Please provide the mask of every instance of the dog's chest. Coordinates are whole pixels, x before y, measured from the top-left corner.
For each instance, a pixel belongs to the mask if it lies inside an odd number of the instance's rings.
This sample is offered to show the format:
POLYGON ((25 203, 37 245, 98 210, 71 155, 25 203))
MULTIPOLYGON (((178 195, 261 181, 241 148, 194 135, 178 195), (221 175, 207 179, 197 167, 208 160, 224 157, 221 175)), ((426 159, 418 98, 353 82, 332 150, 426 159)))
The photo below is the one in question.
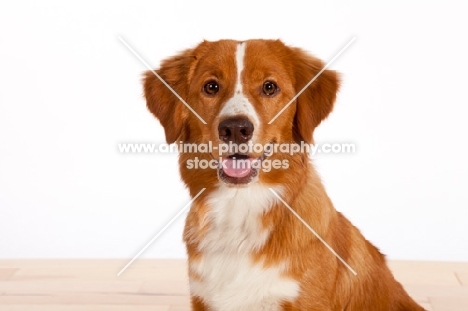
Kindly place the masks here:
POLYGON ((263 227, 260 218, 271 206, 275 199, 273 195, 267 188, 251 186, 246 188, 221 188, 214 193, 208 201, 210 208, 206 221, 210 224, 207 232, 200 244, 199 249, 202 255, 199 260, 190 262, 190 269, 200 277, 190 281, 192 295, 199 296, 215 310, 278 310, 282 301, 291 300, 298 295, 299 288, 298 283, 283 276, 284 265, 266 268, 260 263, 252 262, 251 252, 262 247, 269 235, 269 229, 263 227))

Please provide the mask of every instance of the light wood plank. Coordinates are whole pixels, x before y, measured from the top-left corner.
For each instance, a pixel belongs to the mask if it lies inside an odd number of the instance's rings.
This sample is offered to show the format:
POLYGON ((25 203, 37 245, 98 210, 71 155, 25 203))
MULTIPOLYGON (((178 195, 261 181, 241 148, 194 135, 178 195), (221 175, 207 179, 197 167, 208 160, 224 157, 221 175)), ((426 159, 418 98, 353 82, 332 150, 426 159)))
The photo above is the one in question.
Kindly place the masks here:
POLYGON ((392 261, 394 262, 389 262, 389 266, 397 280, 405 284, 414 284, 437 285, 455 286, 460 284, 455 274, 456 269, 459 265, 453 265, 449 263, 445 264, 437 262, 433 263, 401 262, 392 261))
MULTIPOLYGON (((187 264, 185 260, 144 259, 135 261, 119 278, 117 274, 127 263, 128 259, 82 259, 44 260, 0 260, 0 310, 71 311, 79 310, 114 311, 128 310, 137 311, 190 311, 189 292, 187 273, 187 264)), ((454 310, 468 310, 467 302, 468 292, 468 263, 432 262, 390 261, 389 265, 395 276, 403 285, 414 299, 429 311, 454 310)))
POLYGON ((69 292, 86 293, 84 292, 109 293, 117 292, 124 293, 137 293, 142 286, 142 282, 136 281, 104 281, 60 280, 25 280, 23 281, 0 281, 0 291, 7 295, 26 293, 34 295, 38 295, 52 293, 65 293, 69 292))
POLYGON ((466 286, 468 286, 468 271, 467 273, 461 272, 457 272, 456 274, 459 281, 461 285, 466 286))
POLYGON ((444 297, 431 297, 430 300, 432 306, 434 311, 467 311, 468 309, 468 296, 464 296, 466 297, 450 297, 452 298, 444 297))
POLYGON ((188 281, 168 281, 164 282, 152 281, 144 281, 142 285, 139 290, 139 293, 151 294, 156 295, 158 294, 163 295, 172 295, 189 296, 189 286, 188 281))
POLYGON ((422 308, 423 307, 426 311, 434 311, 434 309, 433 309, 431 304, 428 302, 418 302, 422 308))
POLYGON ((64 294, 44 295, 0 295, 0 305, 55 305, 67 304, 70 305, 112 305, 110 304, 119 305, 189 305, 189 296, 177 296, 126 294, 119 293, 107 294, 85 293, 62 293, 64 294))
POLYGON ((2 306, 2 311, 84 311, 82 310, 91 311, 151 311, 172 311, 171 306, 165 305, 167 306, 154 305, 156 306, 146 306, 124 305, 86 305, 86 309, 82 306, 58 305, 48 305, 44 306, 30 305, 11 305, 7 306, 2 306))
POLYGON ((0 281, 4 281, 9 279, 20 269, 14 268, 0 268, 0 281))

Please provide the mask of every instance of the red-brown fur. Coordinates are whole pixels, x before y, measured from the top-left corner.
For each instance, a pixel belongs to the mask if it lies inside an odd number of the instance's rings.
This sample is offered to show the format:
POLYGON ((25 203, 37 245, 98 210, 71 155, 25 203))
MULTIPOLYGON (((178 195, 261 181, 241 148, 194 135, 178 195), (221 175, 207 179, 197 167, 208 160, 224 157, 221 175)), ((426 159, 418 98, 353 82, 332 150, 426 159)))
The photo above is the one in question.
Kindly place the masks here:
MULTIPOLYGON (((268 186, 282 185, 284 189, 283 198, 358 274, 354 276, 324 245, 279 202, 260 219, 265 228, 273 228, 270 237, 261 249, 250 254, 254 261, 269 266, 290 262, 285 276, 298 280, 302 288, 297 300, 283 303, 283 310, 423 310, 407 294, 388 269, 383 255, 361 235, 359 231, 340 213, 335 210, 306 153, 292 155, 276 153, 270 159, 288 159, 290 169, 261 172, 258 182, 268 186)), ((244 92, 257 111, 263 127, 258 139, 263 144, 273 141, 277 143, 305 142, 312 143, 314 130, 331 111, 339 86, 339 79, 336 72, 327 69, 305 90, 303 94, 270 125, 266 125, 285 104, 323 68, 324 63, 299 49, 285 46, 281 41, 261 40, 249 40, 245 52, 251 58, 246 59, 242 81, 247 88, 244 92), (265 98, 259 95, 258 88, 269 74, 282 82, 281 94, 273 98, 265 98)), ((222 106, 233 94, 236 72, 234 57, 237 41, 225 40, 217 42, 204 42, 196 47, 164 61, 157 72, 208 124, 203 124, 150 72, 145 73, 144 88, 149 110, 159 119, 165 130, 167 143, 179 142, 202 143, 209 141, 220 143, 217 131, 219 120, 218 114, 222 106), (216 97, 208 98, 200 92, 202 84, 214 74, 220 80, 223 91, 216 97)), ((202 221, 208 208, 206 200, 219 182, 216 170, 189 170, 185 168, 186 160, 195 157, 211 160, 209 153, 180 154, 180 170, 182 178, 193 197, 203 188, 207 188, 193 204, 187 218, 184 237, 186 242, 189 261, 197 261, 204 255, 198 251, 197 245, 204 237, 208 225, 202 221)), ((192 310, 209 310, 209 306, 197 297, 192 297, 192 310)), ((195 271, 190 271, 190 277, 195 279, 199 277, 195 271)))

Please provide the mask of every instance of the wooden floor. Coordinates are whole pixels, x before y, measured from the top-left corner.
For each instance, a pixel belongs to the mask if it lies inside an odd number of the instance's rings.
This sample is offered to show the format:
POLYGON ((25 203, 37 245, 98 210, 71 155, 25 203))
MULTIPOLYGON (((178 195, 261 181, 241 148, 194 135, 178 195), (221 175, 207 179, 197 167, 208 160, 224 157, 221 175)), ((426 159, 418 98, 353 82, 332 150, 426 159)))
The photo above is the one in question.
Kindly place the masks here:
MULTIPOLYGON (((92 311, 108 310, 117 311, 129 310, 134 311, 178 311, 189 310, 188 287, 186 264, 184 260, 153 260, 144 259, 135 261, 119 278, 117 274, 128 261, 124 260, 0 260, 0 310, 69 311, 81 310, 92 311)), ((391 261, 390 265, 396 277, 404 286, 413 298, 430 311, 468 311, 468 263, 417 262, 399 261, 391 261)))

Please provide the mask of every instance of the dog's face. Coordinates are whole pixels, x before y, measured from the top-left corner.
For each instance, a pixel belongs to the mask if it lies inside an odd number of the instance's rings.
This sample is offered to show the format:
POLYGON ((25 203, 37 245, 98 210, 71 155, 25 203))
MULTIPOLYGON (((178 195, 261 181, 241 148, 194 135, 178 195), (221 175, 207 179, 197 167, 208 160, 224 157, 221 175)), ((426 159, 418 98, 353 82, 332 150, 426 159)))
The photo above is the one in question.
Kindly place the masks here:
MULTIPOLYGON (((159 119, 165 130, 167 143, 179 142, 200 144, 211 142, 214 150, 211 155, 222 163, 216 171, 218 177, 222 182, 232 185, 244 185, 262 179, 261 162, 268 158, 270 154, 266 148, 250 148, 242 150, 221 147, 224 143, 234 146, 243 144, 265 146, 272 144, 307 142, 312 144, 314 128, 329 114, 332 109, 339 83, 337 75, 334 71, 326 70, 308 87, 282 112, 278 114, 320 71, 324 65, 321 61, 296 48, 287 47, 281 41, 265 40, 252 40, 241 42, 230 40, 224 40, 215 42, 203 42, 196 47, 164 61, 157 73, 195 112, 190 111, 152 72, 146 72, 144 80, 144 88, 149 110, 159 119), (238 160, 243 160, 247 165, 238 165, 238 160), (205 125, 198 116, 205 120, 205 125)), ((281 157, 277 154, 270 157, 281 157)))

